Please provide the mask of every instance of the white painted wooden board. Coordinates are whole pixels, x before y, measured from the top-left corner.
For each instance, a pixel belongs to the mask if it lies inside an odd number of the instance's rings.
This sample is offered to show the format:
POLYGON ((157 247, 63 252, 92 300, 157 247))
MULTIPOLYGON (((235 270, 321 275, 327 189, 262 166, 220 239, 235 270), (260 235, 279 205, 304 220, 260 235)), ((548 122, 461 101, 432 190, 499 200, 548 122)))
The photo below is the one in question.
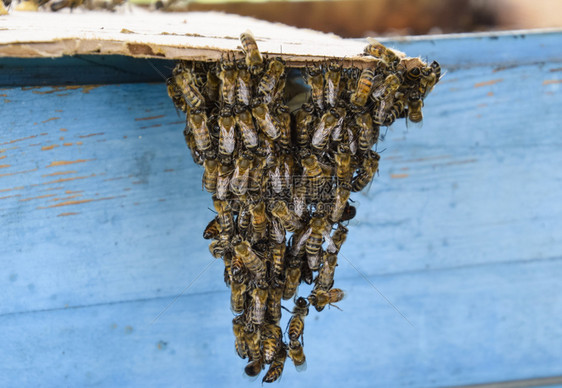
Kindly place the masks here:
MULTIPOLYGON (((406 128, 402 123, 394 125, 379 149, 383 149, 380 173, 368 193, 355 195, 359 211, 342 252, 413 325, 409 324, 344 258, 337 270, 335 283, 349 293, 339 311, 331 308, 307 318, 305 336, 308 371, 298 374, 289 362, 281 383, 289 386, 417 387, 462 385, 562 376, 562 285, 562 207, 560 135, 561 33, 528 34, 520 33, 493 38, 476 36, 397 42, 396 46, 412 56, 424 53, 440 61, 447 74, 425 102, 423 128, 406 128)), ((140 83, 76 87, 3 88, 0 93, 3 110, 0 132, 0 218, 2 227, 0 286, 4 293, 0 307, 0 386, 175 386, 257 386, 242 378, 243 361, 234 356, 228 291, 222 282, 222 263, 216 262, 159 317, 161 313, 211 261, 201 231, 212 216, 208 194, 200 191, 201 169, 193 165, 182 137, 183 120, 178 118, 162 84, 140 83)))

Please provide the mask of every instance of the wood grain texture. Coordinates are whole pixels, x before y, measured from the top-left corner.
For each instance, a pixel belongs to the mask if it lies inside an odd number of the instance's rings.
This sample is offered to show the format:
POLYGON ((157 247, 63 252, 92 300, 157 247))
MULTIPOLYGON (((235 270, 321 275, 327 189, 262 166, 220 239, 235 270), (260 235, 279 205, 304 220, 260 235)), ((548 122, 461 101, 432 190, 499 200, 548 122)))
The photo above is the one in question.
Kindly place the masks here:
MULTIPOLYGON (((340 307, 307 317, 305 344, 309 370, 298 375, 289 362, 281 384, 295 386, 422 387, 464 385, 561 376, 562 334, 559 318, 562 314, 562 233, 560 123, 562 56, 553 49, 562 41, 562 34, 530 34, 524 38, 507 35, 494 39, 475 37, 394 42, 411 56, 423 53, 442 62, 447 74, 425 102, 424 128, 406 128, 402 122, 393 126, 379 147, 382 157, 380 175, 367 193, 354 195, 359 210, 342 253, 351 263, 341 258, 335 283, 349 293, 340 307), (353 267, 363 272, 371 282, 414 326, 410 325, 353 267)), ((182 139, 183 119, 178 117, 161 82, 33 88, 7 87, 0 89, 3 117, 0 134, 0 219, 2 230, 0 285, 4 295, 0 309, 0 385, 37 386, 256 386, 241 377, 244 363, 234 355, 228 291, 222 282, 222 264, 211 259, 201 233, 211 216, 209 196, 200 190, 201 169, 193 164, 182 139), (181 292, 182 296, 166 310, 167 305, 181 292)))

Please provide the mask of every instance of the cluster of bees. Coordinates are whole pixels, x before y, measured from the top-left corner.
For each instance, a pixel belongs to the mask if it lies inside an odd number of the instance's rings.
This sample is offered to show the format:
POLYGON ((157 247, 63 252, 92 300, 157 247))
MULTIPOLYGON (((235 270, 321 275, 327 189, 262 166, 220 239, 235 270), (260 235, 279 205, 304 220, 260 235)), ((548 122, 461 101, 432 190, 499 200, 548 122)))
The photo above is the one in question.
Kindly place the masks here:
POLYGON ((365 69, 343 66, 335 60, 308 66, 301 72, 307 88, 305 102, 296 106, 288 102, 288 71, 282 58, 263 58, 249 30, 240 36, 244 56, 238 59, 229 57, 215 63, 179 62, 167 82, 168 92, 177 109, 186 112, 185 139, 195 163, 204 166, 202 185, 211 194, 216 214, 205 229, 203 237, 212 240, 209 247, 211 254, 225 262, 224 280, 230 290, 236 353, 249 361, 244 371, 248 376, 256 376, 269 364, 262 382, 273 382, 281 376, 287 356, 299 370, 307 366, 303 346, 304 322, 311 306, 319 311, 342 300, 345 292, 333 286, 339 251, 347 236, 347 224, 357 213, 350 199, 350 193, 364 190, 378 170, 380 155, 372 149, 379 139, 379 127, 391 125, 397 118, 406 118, 413 122, 421 122, 423 100, 440 78, 440 68, 436 61, 428 66, 418 58, 407 58, 375 41, 370 41, 363 54, 373 59, 365 69), (300 282, 314 286, 307 297, 297 295, 300 282), (280 325, 283 308, 292 315, 284 333, 280 325), (293 299, 294 307, 288 310, 281 301, 293 299))

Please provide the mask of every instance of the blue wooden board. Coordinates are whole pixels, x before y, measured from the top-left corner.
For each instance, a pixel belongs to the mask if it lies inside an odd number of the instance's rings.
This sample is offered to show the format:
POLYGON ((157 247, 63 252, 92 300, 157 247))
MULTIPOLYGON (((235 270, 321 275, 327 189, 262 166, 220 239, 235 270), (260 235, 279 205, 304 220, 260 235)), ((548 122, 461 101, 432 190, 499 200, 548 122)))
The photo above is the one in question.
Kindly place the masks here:
MULTIPOLYGON (((359 209, 342 252, 350 262, 340 259, 335 283, 349 293, 340 307, 309 315, 304 338, 309 370, 298 374, 288 362, 281 385, 416 387, 463 385, 562 376, 562 232, 560 126, 562 33, 490 37, 473 37, 397 42, 393 45, 411 55, 423 55, 440 61, 447 73, 425 102, 423 128, 406 128, 402 122, 394 125, 379 148, 382 158, 379 174, 368 193, 354 195, 359 209), (359 269, 395 307, 389 304, 355 269, 359 269)), ((201 169, 193 164, 183 140, 183 119, 176 114, 162 83, 125 83, 112 85, 101 75, 95 86, 5 87, 0 90, 3 118, 0 124, 0 222, 2 227, 0 286, 4 294, 0 308, 0 386, 257 386, 241 377, 244 362, 234 355, 228 290, 222 282, 222 262, 212 260, 200 232, 212 216, 210 196, 200 188, 201 169)), ((51 63, 78 79, 75 73, 104 73, 91 62, 91 70, 68 68, 68 58, 51 63)), ((25 66, 27 60, 1 59, 2 64, 25 66)), ((29 64, 30 77, 46 70, 29 64)), ((111 58, 112 63, 126 63, 128 59, 111 58)))

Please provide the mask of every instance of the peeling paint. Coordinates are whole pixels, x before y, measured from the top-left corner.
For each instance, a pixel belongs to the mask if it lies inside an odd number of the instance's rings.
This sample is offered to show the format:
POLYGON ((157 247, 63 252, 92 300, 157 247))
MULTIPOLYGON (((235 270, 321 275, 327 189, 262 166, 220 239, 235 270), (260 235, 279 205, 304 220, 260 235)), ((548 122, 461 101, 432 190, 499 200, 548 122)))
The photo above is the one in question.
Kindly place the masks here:
POLYGON ((501 79, 496 79, 488 81, 478 83, 474 84, 475 89, 476 88, 491 85, 498 83, 503 81, 502 77, 501 79))
POLYGON ((42 146, 41 149, 43 151, 47 150, 51 150, 57 147, 59 147, 58 145, 54 144, 53 145, 47 146, 42 146))
POLYGON ((84 203, 86 203, 98 201, 109 200, 121 197, 125 197, 124 194, 123 196, 119 196, 105 197, 99 198, 78 200, 62 202, 57 204, 51 205, 44 207, 38 207, 38 209, 42 209, 58 207, 64 206, 77 205, 84 203))
POLYGON ((409 176, 409 174, 401 173, 403 174, 390 174, 390 178, 395 179, 401 179, 405 178, 409 176))
POLYGON ((104 132, 100 132, 102 133, 96 133, 84 135, 80 135, 77 137, 82 138, 86 138, 94 136, 104 135, 104 132))
POLYGON ((26 137, 12 140, 7 142, 0 143, 0 145, 12 144, 13 143, 23 141, 34 138, 38 137, 38 135, 33 135, 26 137))
POLYGON ((158 116, 153 116, 140 118, 136 118, 133 120, 138 121, 151 120, 165 117, 165 115, 156 115, 158 116))
POLYGON ((14 172, 10 173, 0 174, 0 177, 15 175, 24 174, 29 172, 33 172, 38 170, 36 169, 30 169, 32 170, 27 170, 14 172))
POLYGON ((82 176, 70 178, 63 178, 56 180, 52 181, 44 182, 40 184, 34 184, 30 186, 33 186, 46 185, 55 183, 59 183, 68 181, 84 179, 96 176, 96 174, 92 174, 87 176, 82 176))
POLYGON ((64 165, 66 165, 78 163, 82 163, 92 161, 96 159, 77 159, 79 160, 71 161, 52 161, 50 165, 46 166, 47 168, 52 167, 64 165))
POLYGON ((64 171, 56 172, 48 174, 43 174, 42 177, 47 177, 51 176, 64 175, 73 173, 77 173, 77 171, 75 170, 70 170, 68 171, 64 171))
POLYGON ((546 80, 541 84, 546 85, 562 83, 562 80, 546 80))
POLYGON ((40 196, 26 198, 18 200, 21 202, 26 202, 32 200, 46 198, 55 196, 57 194, 48 194, 40 196))
POLYGON ((66 213, 61 213, 56 216, 58 217, 74 215, 82 214, 79 212, 64 212, 66 213))
POLYGON ((58 120, 61 118, 59 117, 53 117, 46 120, 40 122, 42 123, 46 123, 50 121, 58 120))

